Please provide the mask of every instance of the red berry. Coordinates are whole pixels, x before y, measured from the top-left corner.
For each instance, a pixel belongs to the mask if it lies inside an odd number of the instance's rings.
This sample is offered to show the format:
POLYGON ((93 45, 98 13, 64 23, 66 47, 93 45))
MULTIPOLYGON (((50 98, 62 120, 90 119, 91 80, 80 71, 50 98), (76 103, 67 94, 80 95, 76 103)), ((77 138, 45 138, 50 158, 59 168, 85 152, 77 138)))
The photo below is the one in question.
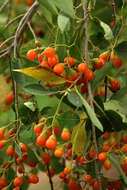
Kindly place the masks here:
POLYGON ((104 165, 103 163, 105 169, 108 170, 111 168, 111 163, 109 159, 108 159, 104 161, 104 165))
POLYGON ((41 157, 45 164, 50 164, 51 160, 51 158, 50 154, 46 153, 44 153, 41 157))
POLYGON ((0 141, 0 149, 4 148, 5 144, 5 141, 1 140, 0 141))
POLYGON ((61 74, 64 70, 64 66, 61 64, 56 64, 53 69, 54 72, 58 74, 61 74))
POLYGON ((107 59, 107 52, 105 53, 103 53, 99 55, 99 58, 105 61, 106 63, 107 59))
POLYGON ((41 147, 45 146, 46 140, 46 138, 40 135, 40 136, 37 137, 37 142, 36 140, 37 145, 41 147))
POLYGON ((80 72, 84 72, 82 73, 87 72, 88 68, 86 63, 80 63, 78 66, 78 71, 80 72))
POLYGON ((57 142, 54 136, 50 136, 47 140, 46 143, 46 147, 51 150, 54 150, 56 148, 57 142))
POLYGON ((59 61, 57 57, 55 56, 51 56, 53 57, 48 57, 48 64, 51 68, 52 67, 59 63, 59 61))
POLYGON ((86 177, 84 178, 85 182, 91 182, 92 177, 90 177, 92 176, 88 174, 84 176, 86 177))
POLYGON ((59 174, 59 178, 62 179, 63 179, 67 176, 66 175, 64 172, 60 172, 59 174))
POLYGON ((122 59, 116 59, 114 62, 114 66, 118 68, 122 66, 122 59))
POLYGON ((69 188, 69 190, 81 190, 81 189, 80 185, 76 182, 69 182, 68 186, 69 188))
POLYGON ((38 56, 38 55, 34 49, 32 49, 28 51, 27 54, 27 58, 30 60, 35 60, 38 56))
POLYGON ((25 5, 29 7, 32 6, 33 2, 33 0, 26 0, 25 4, 27 4, 25 5))
POLYGON ((95 156, 94 149, 90 149, 90 150, 89 154, 90 158, 94 159, 95 156))
POLYGON ((6 97, 6 103, 9 104, 13 103, 14 97, 14 95, 11 91, 6 97))
POLYGON ((7 186, 7 180, 2 178, 0 178, 0 189, 5 188, 3 187, 7 186))
POLYGON ((35 174, 31 174, 29 177, 29 181, 34 184, 37 184, 39 181, 38 175, 37 177, 35 174))
POLYGON ((120 148, 124 151, 123 152, 127 153, 127 144, 125 144, 120 148))
POLYGON ((21 177, 16 177, 13 182, 15 186, 21 186, 23 182, 23 181, 21 177))
POLYGON ((48 48, 47 47, 43 53, 46 57, 50 57, 54 56, 55 52, 55 50, 53 48, 49 47, 48 48))
POLYGON ((120 83, 116 80, 112 80, 114 81, 111 81, 110 85, 111 83, 111 91, 114 92, 118 92, 116 91, 120 90, 120 83))
POLYGON ((55 134, 58 135, 60 134, 61 130, 62 129, 58 126, 55 126, 54 131, 55 134))
POLYGON ((86 79, 89 80, 93 80, 94 78, 94 72, 91 70, 87 70, 87 72, 85 74, 86 79))
POLYGON ((95 69, 97 70, 103 67, 106 63, 103 59, 98 59, 95 65, 94 66, 95 69))
POLYGON ((12 189, 14 190, 20 190, 20 188, 19 187, 15 187, 15 188, 12 189))
POLYGON ((0 128, 0 139, 3 139, 4 135, 4 131, 5 133, 4 129, 0 128))
POLYGON ((64 63, 68 63, 70 66, 70 67, 74 66, 75 62, 74 58, 70 56, 68 58, 67 56, 64 60, 64 63))
POLYGON ((53 169, 51 169, 50 169, 48 174, 48 172, 46 173, 48 177, 50 174, 50 177, 53 177, 55 173, 53 169))
POLYGON ((71 135, 71 134, 67 128, 64 128, 61 134, 61 138, 65 141, 68 141, 70 139, 71 135))
POLYGON ((37 133, 41 133, 42 131, 42 129, 37 125, 35 125, 34 128, 34 132, 37 133))

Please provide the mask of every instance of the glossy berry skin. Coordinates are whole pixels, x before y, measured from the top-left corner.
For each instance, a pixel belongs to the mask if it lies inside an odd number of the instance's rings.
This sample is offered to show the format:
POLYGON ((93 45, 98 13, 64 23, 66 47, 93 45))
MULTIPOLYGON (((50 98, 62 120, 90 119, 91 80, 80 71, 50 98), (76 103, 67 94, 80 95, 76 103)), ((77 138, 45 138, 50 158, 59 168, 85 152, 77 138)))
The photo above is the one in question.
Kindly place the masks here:
POLYGON ((41 133, 42 131, 42 129, 37 125, 35 125, 34 128, 34 132, 37 133, 41 133))
POLYGON ((54 72, 58 74, 62 74, 64 70, 64 66, 61 64, 56 64, 53 69, 54 72))
POLYGON ((16 177, 13 182, 14 185, 17 186, 21 186, 23 182, 22 178, 20 177, 16 177))
POLYGON ((55 157, 62 157, 64 153, 63 150, 63 148, 59 148, 55 149, 54 153, 55 157))
POLYGON ((11 91, 6 97, 6 103, 9 104, 13 103, 14 99, 14 95, 11 91))
POLYGON ((118 68, 122 66, 122 59, 116 59, 114 62, 114 66, 118 68))
POLYGON ((69 56, 70 57, 67 57, 64 59, 64 63, 68 63, 70 67, 71 67, 75 65, 75 61, 73 57, 69 56))
POLYGON ((113 82, 112 80, 110 84, 111 86, 111 91, 114 92, 118 92, 116 91, 120 90, 120 84, 117 80, 113 80, 113 82))
POLYGON ((55 56, 51 56, 53 57, 48 57, 48 64, 51 68, 52 67, 59 63, 59 61, 57 57, 55 56))
POLYGON ((100 162, 104 162, 105 161, 107 157, 106 153, 102 152, 98 154, 98 159, 100 162))
POLYGON ((45 146, 46 140, 46 138, 40 135, 40 136, 37 137, 37 142, 36 140, 37 145, 41 147, 45 146))
POLYGON ((88 174, 84 176, 86 177, 84 178, 85 182, 91 182, 92 177, 90 177, 92 176, 88 174))
POLYGON ((20 146, 22 152, 27 152, 28 150, 28 146, 25 144, 21 143, 20 146))
POLYGON ((64 167, 64 173, 67 175, 71 173, 72 169, 70 167, 66 167, 65 169, 64 167))
POLYGON ((68 129, 65 128, 62 132, 61 134, 61 138, 65 141, 68 141, 70 139, 71 135, 68 129))
POLYGON ((105 169, 108 170, 111 168, 111 164, 110 159, 109 161, 108 159, 104 161, 104 165, 103 163, 105 169))
POLYGON ((88 69, 87 64, 85 63, 80 63, 78 66, 78 71, 81 72, 85 73, 88 69))
POLYGON ((51 67, 48 65, 48 61, 47 60, 43 60, 40 64, 41 66, 49 69, 51 67))
POLYGON ((46 147, 51 150, 54 150, 55 149, 57 144, 56 140, 54 136, 50 136, 47 140, 46 143, 46 147))
POLYGON ((91 70, 87 70, 87 72, 85 74, 86 79, 89 80, 93 80, 94 78, 94 72, 91 70))
POLYGON ((3 139, 4 135, 4 131, 5 133, 4 129, 0 128, 0 139, 3 139))
POLYGON ((34 49, 32 49, 28 51, 27 54, 27 58, 30 60, 35 60, 38 56, 38 55, 34 49))
POLYGON ((105 61, 106 63, 107 59, 107 53, 103 53, 99 55, 99 58, 105 61))
POLYGON ((14 150, 12 146, 10 146, 6 149, 6 153, 8 156, 12 156, 14 154, 14 150))
POLYGON ((49 47, 47 47, 43 53, 46 57, 50 57, 54 56, 55 52, 55 50, 53 48, 49 47))
POLYGON ((5 144, 5 141, 1 140, 0 141, 0 149, 4 148, 5 144))
POLYGON ((69 182, 68 186, 69 188, 69 190, 81 190, 81 188, 79 184, 75 182, 69 182))
POLYGON ((7 186, 7 180, 2 178, 0 178, 0 189, 5 188, 3 187, 7 186))
POLYGON ((55 135, 59 135, 61 131, 61 128, 59 126, 55 126, 54 129, 54 131, 55 135))
POLYGON ((95 65, 94 66, 95 69, 98 70, 103 67, 106 63, 103 59, 98 59, 95 65))
POLYGON ((37 184, 39 181, 38 175, 37 177, 35 174, 31 174, 29 177, 29 181, 34 184, 37 184))

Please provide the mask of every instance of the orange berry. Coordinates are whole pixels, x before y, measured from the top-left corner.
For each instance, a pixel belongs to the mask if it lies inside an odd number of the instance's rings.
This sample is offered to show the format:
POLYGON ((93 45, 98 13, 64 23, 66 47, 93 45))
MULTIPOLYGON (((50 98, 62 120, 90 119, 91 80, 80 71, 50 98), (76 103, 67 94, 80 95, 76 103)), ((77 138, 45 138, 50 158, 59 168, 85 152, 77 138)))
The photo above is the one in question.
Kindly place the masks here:
POLYGON ((20 188, 19 187, 15 187, 15 188, 12 189, 14 190, 20 190, 20 188))
POLYGON ((28 51, 27 54, 27 58, 30 60, 35 60, 38 56, 38 55, 34 49, 32 49, 28 51))
POLYGON ((23 182, 23 181, 21 177, 16 177, 13 182, 15 186, 21 186, 23 182))
POLYGON ((5 141, 1 140, 0 141, 0 149, 4 148, 5 144, 5 141))
POLYGON ((106 144, 104 144, 102 148, 103 153, 104 152, 108 152, 108 151, 110 148, 110 146, 106 144))
POLYGON ((44 52, 43 52, 46 57, 50 57, 54 56, 55 52, 55 50, 53 48, 49 47, 45 49, 44 52))
POLYGON ((14 150, 12 146, 11 145, 6 149, 6 153, 8 156, 12 156, 14 154, 14 150))
POLYGON ((55 137, 53 135, 49 137, 46 142, 46 147, 51 150, 54 150, 56 147, 57 143, 55 137))
POLYGON ((48 61, 47 60, 43 60, 40 64, 41 66, 49 69, 51 67, 48 65, 48 61))
POLYGON ((46 138, 40 135, 40 136, 37 137, 37 142, 36 140, 37 145, 41 147, 45 146, 46 140, 46 138))
POLYGON ((6 97, 6 103, 9 104, 13 103, 14 97, 14 96, 13 92, 10 92, 6 97))
POLYGON ((127 144, 125 144, 120 148, 124 151, 123 152, 127 153, 127 144))
POLYGON ((37 125, 35 125, 34 128, 34 132, 37 133, 41 133, 42 131, 42 129, 37 125))
POLYGON ((43 62, 44 55, 42 52, 39 56, 39 62, 41 65, 42 60, 43 62))
POLYGON ((61 134, 61 138, 65 141, 68 141, 70 139, 71 135, 71 134, 67 128, 64 128, 61 134))
POLYGON ((107 157, 106 153, 102 152, 98 154, 98 160, 102 162, 104 162, 105 161, 107 157))
POLYGON ((40 47, 41 45, 40 41, 35 41, 35 45, 36 47, 40 47))
POLYGON ((64 167, 64 174, 68 175, 69 174, 71 173, 72 169, 70 167, 66 167, 65 169, 64 167))
POLYGON ((70 66, 70 67, 74 66, 75 62, 74 58, 70 56, 68 58, 67 56, 64 60, 64 63, 68 63, 70 66))
POLYGON ((94 78, 94 72, 91 70, 87 70, 85 74, 86 79, 89 80, 93 80, 94 78))
POLYGON ((97 70, 103 67, 106 63, 103 59, 99 58, 94 66, 95 69, 97 70))
POLYGON ((116 59, 116 57, 112 52, 110 56, 110 61, 115 61, 116 59))
POLYGON ((56 149, 55 149, 54 153, 55 157, 62 157, 64 153, 63 148, 58 148, 56 149))
POLYGON ((0 129, 0 139, 3 139, 5 130, 1 128, 0 129))
POLYGON ((90 158, 94 159, 95 156, 94 149, 90 149, 90 150, 89 154, 90 158))
POLYGON ((88 68, 87 64, 85 63, 80 63, 78 66, 78 71, 80 72, 84 72, 82 73, 87 72, 88 68))
POLYGON ((101 54, 100 53, 99 58, 105 61, 107 61, 107 52, 101 54))
POLYGON ((51 68, 52 67, 59 63, 59 61, 57 57, 55 56, 51 56, 53 57, 48 57, 48 64, 51 68))
POLYGON ((28 150, 28 146, 26 144, 20 143, 20 147, 22 152, 27 152, 28 150))
POLYGON ((88 174, 84 176, 86 177, 84 178, 85 182, 91 182, 92 177, 90 177, 92 176, 88 174))
POLYGON ((49 153, 44 153, 41 157, 45 164, 49 164, 51 160, 51 157, 49 153))
POLYGON ((27 4, 25 5, 29 7, 32 6, 33 2, 33 0, 26 0, 25 4, 27 4))
POLYGON ((58 74, 59 74, 63 73, 64 69, 64 66, 61 64, 56 64, 53 69, 54 72, 58 74))

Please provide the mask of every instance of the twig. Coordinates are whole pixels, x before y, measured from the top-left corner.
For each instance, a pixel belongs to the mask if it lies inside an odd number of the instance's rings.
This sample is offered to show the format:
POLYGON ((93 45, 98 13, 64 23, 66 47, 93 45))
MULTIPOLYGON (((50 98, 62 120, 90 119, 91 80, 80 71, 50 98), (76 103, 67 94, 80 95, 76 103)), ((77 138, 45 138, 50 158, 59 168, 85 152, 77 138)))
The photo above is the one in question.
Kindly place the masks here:
POLYGON ((53 38, 55 38, 55 35, 49 26, 47 22, 47 21, 44 16, 39 13, 39 11, 37 11, 37 14, 45 24, 47 27, 53 38))
MULTIPOLYGON (((98 153, 98 148, 97 144, 96 133, 95 127, 92 123, 92 134, 94 146, 95 154, 95 171, 98 184, 99 190, 102 190, 101 183, 101 179, 99 170, 97 157, 98 153)), ((87 16, 88 12, 88 0, 86 0, 84 11, 84 18, 86 18, 85 21, 85 59, 87 64, 89 64, 89 60, 88 45, 88 25, 89 17, 87 16)), ((91 89, 91 85, 89 81, 88 84, 88 93, 90 105, 94 113, 94 111, 93 98, 91 89)))
POLYGON ((0 48, 5 44, 9 42, 9 41, 14 39, 15 37, 16 36, 12 36, 10 37, 3 42, 0 46, 0 48))
POLYGON ((12 0, 10 0, 8 4, 8 11, 7 24, 9 22, 11 14, 12 6, 12 0))
POLYGON ((49 181, 51 189, 52 190, 54 190, 53 183, 50 173, 49 166, 47 163, 47 168, 49 181))
POLYGON ((114 24, 115 26, 116 20, 116 15, 115 2, 116 1, 112 0, 112 13, 114 24))
POLYGON ((8 22, 5 26, 6 29, 9 25, 11 25, 12 24, 20 18, 21 18, 25 15, 23 14, 22 14, 18 16, 8 22))
POLYGON ((16 54, 17 48, 17 43, 18 41, 21 37, 24 31, 27 26, 27 24, 32 18, 35 13, 36 12, 39 5, 38 1, 36 0, 24 16, 20 22, 18 28, 17 27, 14 43, 14 57, 17 53, 16 54))
POLYGON ((35 41, 36 41, 36 36, 34 31, 32 27, 31 26, 30 22, 28 22, 28 26, 33 36, 35 41))
POLYGON ((7 6, 10 1, 11 0, 7 0, 7 2, 6 0, 0 8, 0 14, 6 6, 7 6))

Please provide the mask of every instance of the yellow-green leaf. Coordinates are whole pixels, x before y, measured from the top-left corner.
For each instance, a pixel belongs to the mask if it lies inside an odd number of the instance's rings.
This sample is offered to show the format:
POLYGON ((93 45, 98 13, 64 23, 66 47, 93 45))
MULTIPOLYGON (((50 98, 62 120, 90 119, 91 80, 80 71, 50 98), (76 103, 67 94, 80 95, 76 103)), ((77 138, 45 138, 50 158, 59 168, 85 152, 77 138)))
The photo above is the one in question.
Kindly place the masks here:
POLYGON ((81 113, 80 119, 80 123, 73 128, 72 137, 71 136, 72 144, 72 154, 81 155, 83 153, 86 142, 86 134, 85 125, 85 121, 86 117, 87 117, 85 113, 83 113, 82 115, 81 113))
POLYGON ((52 71, 47 69, 43 67, 38 66, 36 67, 30 67, 22 69, 18 69, 14 70, 14 71, 23 73, 34 78, 38 80, 42 80, 51 84, 62 84, 66 82, 64 78, 59 75, 58 75, 52 71))

